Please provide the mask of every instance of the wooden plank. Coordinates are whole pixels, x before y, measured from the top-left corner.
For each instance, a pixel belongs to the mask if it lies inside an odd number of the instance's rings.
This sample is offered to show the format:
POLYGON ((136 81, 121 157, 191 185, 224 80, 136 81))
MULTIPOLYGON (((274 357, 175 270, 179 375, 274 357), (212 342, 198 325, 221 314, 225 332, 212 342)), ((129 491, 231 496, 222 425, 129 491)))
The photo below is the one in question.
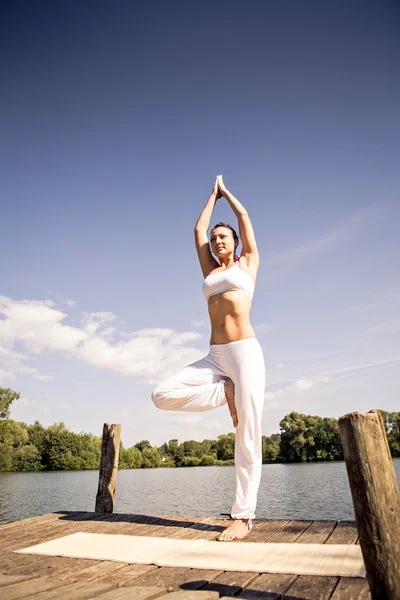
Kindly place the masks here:
POLYGON ((79 531, 86 531, 95 529, 100 526, 97 524, 102 520, 108 517, 100 512, 93 516, 92 513, 87 513, 78 517, 72 521, 65 522, 61 521, 50 523, 42 527, 36 527, 32 530, 22 531, 17 533, 9 539, 1 541, 7 552, 28 547, 32 545, 60 537, 79 531))
POLYGON ((293 600, 293 598, 300 598, 303 600, 329 600, 337 584, 339 579, 338 577, 320 576, 301 576, 292 584, 282 597, 282 600, 293 600))
POLYGON ((97 596, 103 592, 108 591, 113 588, 112 584, 104 582, 99 582, 88 584, 85 582, 76 582, 74 583, 64 584, 62 586, 33 594, 29 594, 29 600, 85 600, 91 597, 97 596))
POLYGON ((266 535, 263 541, 266 541, 276 543, 280 542, 283 543, 293 543, 309 528, 313 521, 297 521, 291 520, 290 522, 276 532, 271 534, 266 535))
POLYGON ((87 600, 146 600, 153 598, 165 597, 165 588, 149 587, 121 587, 119 588, 113 589, 99 596, 91 597, 87 600))
POLYGON ((5 532, 4 536, 0 536, 1 540, 7 542, 26 538, 31 535, 36 535, 41 532, 46 532, 51 530, 58 531, 64 527, 67 528, 78 522, 85 522, 98 521, 107 518, 107 515, 103 513, 97 513, 83 512, 67 518, 50 520, 45 522, 36 522, 20 528, 18 530, 14 531, 5 532))
POLYGON ((337 521, 314 521, 300 536, 295 543, 308 543, 315 544, 317 543, 324 544, 326 541, 332 534, 334 530, 337 525, 337 521))
POLYGON ((218 600, 219 596, 217 592, 207 591, 202 591, 180 590, 182 591, 172 592, 166 595, 162 596, 159 600, 218 600))
POLYGON ((251 600, 255 599, 270 600, 279 600, 290 586, 298 577, 297 575, 289 574, 271 574, 267 573, 261 575, 254 580, 249 587, 246 587, 237 597, 251 600))
POLYGON ((76 515, 67 518, 61 515, 57 517, 51 515, 51 518, 40 517, 36 520, 32 518, 26 525, 24 521, 17 522, 14 527, 7 528, 0 532, 0 540, 2 544, 18 539, 22 539, 26 535, 54 526, 56 527, 68 524, 72 519, 77 518, 84 513, 76 513, 76 515))
POLYGON ((202 590, 209 591, 213 591, 218 592, 219 595, 224 596, 235 596, 245 588, 251 584, 251 582, 259 577, 258 573, 227 571, 216 577, 214 581, 205 586, 202 590))
POLYGON ((140 576, 151 573, 159 568, 155 565, 126 564, 123 568, 119 570, 104 577, 104 580, 109 581, 118 585, 134 585, 136 579, 140 576))
POLYGON ((356 542, 358 535, 356 525, 354 521, 339 521, 338 524, 326 541, 325 543, 330 544, 353 544, 356 542))
POLYGON ((14 575, 0 574, 0 587, 9 585, 27 580, 34 578, 35 577, 20 575, 14 575))
POLYGON ((365 414, 355 412, 345 415, 339 419, 339 429, 352 496, 358 531, 368 580, 373 599, 390 598, 400 600, 400 497, 398 484, 382 417, 378 409, 365 414))
POLYGON ((73 573, 77 565, 90 566, 91 560, 65 557, 58 557, 42 555, 28 555, 14 554, 2 562, 2 569, 11 575, 29 575, 30 577, 37 576, 50 576, 58 578, 59 572, 66 572, 73 573))
MULTIPOLYGON (((44 575, 50 568, 56 571, 62 560, 67 565, 66 561, 76 561, 78 559, 32 555, 16 554, 13 550, 24 548, 70 534, 79 531, 92 530, 95 522, 96 523, 107 517, 103 514, 87 513, 78 517, 73 521, 67 524, 61 523, 61 530, 58 522, 47 526, 42 529, 36 530, 25 537, 17 536, 17 540, 13 543, 8 543, 4 549, 2 555, 2 570, 9 574, 28 573, 33 571, 36 567, 39 569, 38 574, 44 575)), ((81 559, 88 562, 82 562, 82 567, 90 565, 90 559, 81 559)))
POLYGON ((168 592, 183 587, 189 590, 197 590, 203 588, 224 572, 222 571, 207 569, 193 569, 182 567, 161 567, 147 575, 139 577, 134 580, 135 586, 164 586, 168 592))
MULTIPOLYGON (((61 580, 66 580, 70 582, 82 580, 87 582, 103 580, 107 579, 108 576, 118 573, 125 567, 127 563, 114 561, 87 559, 88 563, 79 559, 75 559, 75 568, 73 567, 73 563, 68 563, 68 565, 63 562, 56 566, 54 575, 61 580)), ((57 557, 61 559, 65 557, 57 557)))
POLYGON ((75 515, 82 514, 82 511, 60 511, 53 513, 48 513, 11 522, 0 525, 0 535, 5 532, 11 529, 16 529, 27 526, 33 524, 40 523, 40 524, 54 520, 57 520, 71 515, 75 515))
POLYGON ((290 523, 290 520, 265 520, 260 522, 255 521, 253 530, 250 533, 243 541, 246 542, 264 542, 268 539, 274 534, 282 530, 286 526, 290 523))
POLYGON ((130 535, 143 535, 153 537, 167 537, 174 533, 178 533, 186 528, 194 525, 202 519, 200 517, 194 520, 192 519, 185 519, 181 517, 175 519, 169 518, 157 519, 153 518, 151 523, 144 523, 141 528, 133 530, 125 524, 122 524, 119 533, 130 535))
POLYGON ((168 536, 173 539, 197 539, 201 538, 206 539, 216 539, 226 527, 226 519, 204 518, 186 528, 180 528, 168 536))
POLYGON ((367 580, 363 578, 355 578, 341 577, 339 582, 330 600, 370 600, 371 596, 367 580))
MULTIPOLYGON (((331 539, 338 525, 336 521, 314 521, 310 527, 296 540, 296 543, 326 543, 328 539, 331 539)), ((311 580, 309 576, 301 575, 296 582, 295 592, 299 593, 310 593, 306 590, 311 590, 314 583, 314 575, 311 580)), ((336 539, 340 539, 343 541, 337 541, 333 543, 348 543, 342 540, 354 540, 354 529, 348 527, 348 524, 346 524, 336 535, 336 539)), ((324 583, 318 580, 315 589, 316 594, 321 593, 323 598, 326 593, 324 586, 324 583)), ((328 591, 330 588, 329 584, 327 584, 328 591)), ((292 587, 288 592, 292 593, 292 587)), ((338 578, 334 579, 337 583, 338 578)))
POLYGON ((16 600, 27 596, 31 598, 32 594, 43 593, 47 590, 60 587, 64 584, 55 578, 47 577, 41 577, 8 585, 1 588, 2 597, 7 600, 16 600))

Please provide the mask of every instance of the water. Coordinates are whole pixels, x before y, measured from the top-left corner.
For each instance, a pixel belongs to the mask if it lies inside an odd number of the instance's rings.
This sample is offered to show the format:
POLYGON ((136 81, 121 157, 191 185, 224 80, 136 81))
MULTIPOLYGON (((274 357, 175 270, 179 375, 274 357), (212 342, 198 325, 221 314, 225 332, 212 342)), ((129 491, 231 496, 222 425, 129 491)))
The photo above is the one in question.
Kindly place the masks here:
MULTIPOLYGON (((235 486, 234 467, 188 467, 178 468, 122 470, 118 472, 116 500, 114 511, 120 513, 136 513, 152 515, 173 515, 219 517, 221 513, 229 513, 234 496, 235 486)), ((329 463, 283 464, 264 465, 258 498, 257 517, 261 518, 353 520, 354 515, 347 475, 344 462, 329 463)), ((0 473, 0 524, 60 510, 94 511, 98 480, 98 471, 70 472, 0 473)), ((393 459, 398 482, 400 480, 400 459, 393 459)))

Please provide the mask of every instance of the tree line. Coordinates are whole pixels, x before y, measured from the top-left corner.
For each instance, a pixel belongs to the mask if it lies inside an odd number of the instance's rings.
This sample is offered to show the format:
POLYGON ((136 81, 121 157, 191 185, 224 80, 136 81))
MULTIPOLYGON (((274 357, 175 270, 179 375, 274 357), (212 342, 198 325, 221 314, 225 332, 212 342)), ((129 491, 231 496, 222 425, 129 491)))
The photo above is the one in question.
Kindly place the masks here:
MULTIPOLYGON (((32 425, 10 419, 10 404, 19 398, 19 394, 9 389, 0 388, 0 471, 80 470, 85 469, 99 469, 101 449, 101 438, 89 433, 75 433, 70 431, 62 421, 46 428, 37 421, 32 425)), ((262 449, 263 463, 278 463, 328 461, 343 460, 343 453, 338 428, 338 420, 334 418, 325 418, 291 412, 280 421, 280 433, 262 437, 262 449)), ((177 439, 172 439, 159 446, 152 446, 148 440, 143 440, 126 449, 121 441, 119 455, 119 469, 228 465, 234 465, 235 433, 221 434, 216 440, 208 439, 201 441, 189 440, 180 443, 177 439)), ((400 457, 400 412, 381 411, 391 452, 393 457, 400 457)))

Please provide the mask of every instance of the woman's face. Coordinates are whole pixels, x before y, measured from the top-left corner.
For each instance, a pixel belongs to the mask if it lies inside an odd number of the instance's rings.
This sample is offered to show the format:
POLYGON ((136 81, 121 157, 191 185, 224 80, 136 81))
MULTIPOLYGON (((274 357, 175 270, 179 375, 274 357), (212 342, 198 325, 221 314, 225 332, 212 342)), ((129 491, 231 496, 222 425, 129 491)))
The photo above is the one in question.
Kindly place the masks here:
POLYGON ((213 230, 211 235, 210 242, 212 251, 216 257, 228 257, 232 254, 234 254, 235 248, 235 243, 232 232, 228 227, 219 226, 213 230))

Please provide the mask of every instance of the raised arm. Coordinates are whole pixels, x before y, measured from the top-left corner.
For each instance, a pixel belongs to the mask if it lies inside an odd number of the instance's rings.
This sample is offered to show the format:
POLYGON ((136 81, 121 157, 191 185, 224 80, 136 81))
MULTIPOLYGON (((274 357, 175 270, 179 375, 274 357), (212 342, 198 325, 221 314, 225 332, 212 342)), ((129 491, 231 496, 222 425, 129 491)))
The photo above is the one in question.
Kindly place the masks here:
POLYGON ((205 206, 198 219, 194 230, 195 236, 195 242, 200 264, 204 278, 208 275, 210 271, 219 266, 218 262, 214 258, 210 250, 207 233, 210 223, 212 214, 216 201, 222 196, 218 186, 218 178, 217 176, 213 190, 205 206))
POLYGON ((242 243, 242 249, 241 256, 244 256, 247 264, 256 268, 259 266, 259 255, 256 243, 254 231, 247 211, 239 201, 225 186, 221 175, 218 176, 218 184, 221 195, 227 200, 234 212, 238 220, 240 236, 242 243))

